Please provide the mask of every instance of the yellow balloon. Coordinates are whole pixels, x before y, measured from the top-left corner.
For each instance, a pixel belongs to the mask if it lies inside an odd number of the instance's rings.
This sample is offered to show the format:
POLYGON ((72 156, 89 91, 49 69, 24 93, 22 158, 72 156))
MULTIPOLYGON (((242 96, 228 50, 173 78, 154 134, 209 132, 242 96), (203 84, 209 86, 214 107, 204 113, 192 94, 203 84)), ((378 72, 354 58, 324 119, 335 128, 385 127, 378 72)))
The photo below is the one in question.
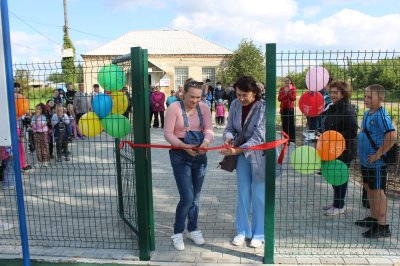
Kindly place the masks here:
POLYGON ((88 137, 93 137, 99 135, 102 131, 103 130, 100 119, 99 118, 94 112, 89 112, 85 114, 79 119, 79 121, 78 126, 84 135, 88 137))
POLYGON ((118 91, 116 92, 112 92, 111 95, 112 100, 113 104, 112 111, 111 109, 111 114, 122 114, 127 110, 128 106, 128 100, 125 94, 125 93, 118 91))

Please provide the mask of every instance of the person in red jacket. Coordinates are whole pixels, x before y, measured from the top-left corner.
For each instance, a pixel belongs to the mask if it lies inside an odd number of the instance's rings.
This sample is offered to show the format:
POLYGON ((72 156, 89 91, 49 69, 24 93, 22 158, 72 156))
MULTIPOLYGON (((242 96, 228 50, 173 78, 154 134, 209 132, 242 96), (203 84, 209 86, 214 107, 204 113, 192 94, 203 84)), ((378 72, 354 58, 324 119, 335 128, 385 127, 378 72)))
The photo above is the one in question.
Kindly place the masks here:
POLYGON ((294 103, 296 99, 296 89, 289 77, 285 77, 284 80, 285 85, 279 89, 278 99, 280 102, 280 110, 282 125, 282 129, 289 137, 289 142, 295 142, 295 124, 294 107, 294 103))
POLYGON ((151 104, 152 110, 154 114, 154 119, 153 128, 157 128, 160 126, 159 123, 159 118, 158 118, 160 115, 161 124, 161 128, 164 128, 164 121, 165 101, 165 94, 159 90, 161 89, 159 85, 155 86, 155 90, 151 95, 151 104))

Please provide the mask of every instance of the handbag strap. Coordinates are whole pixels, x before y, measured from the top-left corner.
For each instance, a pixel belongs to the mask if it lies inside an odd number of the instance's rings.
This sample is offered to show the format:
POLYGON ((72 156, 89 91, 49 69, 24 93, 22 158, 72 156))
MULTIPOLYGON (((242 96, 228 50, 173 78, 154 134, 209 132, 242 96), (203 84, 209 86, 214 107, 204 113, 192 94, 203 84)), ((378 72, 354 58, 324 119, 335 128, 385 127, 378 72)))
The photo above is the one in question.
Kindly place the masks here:
MULTIPOLYGON (((182 115, 184 120, 184 125, 187 132, 189 129, 189 124, 187 114, 184 105, 183 101, 180 101, 180 103, 182 111, 182 115)), ((203 118, 200 107, 198 104, 196 107, 198 113, 200 124, 201 131, 202 130, 204 130, 204 123, 203 118)))
POLYGON ((255 111, 257 108, 259 104, 259 102, 257 102, 253 108, 252 112, 250 114, 247 118, 247 120, 245 124, 243 125, 242 130, 239 134, 237 139, 237 143, 241 143, 244 137, 244 134, 247 129, 253 115, 254 115, 255 111))
POLYGON ((367 116, 364 121, 364 125, 363 130, 365 133, 365 134, 367 137, 371 145, 375 150, 376 152, 379 148, 372 138, 369 132, 366 127, 366 124, 367 116))

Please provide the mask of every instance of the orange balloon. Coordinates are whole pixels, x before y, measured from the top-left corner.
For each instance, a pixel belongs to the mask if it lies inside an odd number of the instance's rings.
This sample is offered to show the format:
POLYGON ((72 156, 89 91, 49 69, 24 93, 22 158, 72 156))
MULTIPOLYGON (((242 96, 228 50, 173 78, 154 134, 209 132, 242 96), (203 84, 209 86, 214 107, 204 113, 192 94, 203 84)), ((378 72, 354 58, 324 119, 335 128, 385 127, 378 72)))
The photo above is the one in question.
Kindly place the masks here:
POLYGON ((329 130, 329 131, 324 132, 319 138, 316 145, 317 151, 319 155, 323 161, 328 161, 333 160, 340 156, 343 152, 345 148, 345 140, 342 134, 338 132, 333 130, 329 130))
POLYGON ((25 114, 29 111, 29 103, 27 98, 21 94, 17 93, 15 94, 15 98, 16 114, 17 118, 19 118, 25 114))

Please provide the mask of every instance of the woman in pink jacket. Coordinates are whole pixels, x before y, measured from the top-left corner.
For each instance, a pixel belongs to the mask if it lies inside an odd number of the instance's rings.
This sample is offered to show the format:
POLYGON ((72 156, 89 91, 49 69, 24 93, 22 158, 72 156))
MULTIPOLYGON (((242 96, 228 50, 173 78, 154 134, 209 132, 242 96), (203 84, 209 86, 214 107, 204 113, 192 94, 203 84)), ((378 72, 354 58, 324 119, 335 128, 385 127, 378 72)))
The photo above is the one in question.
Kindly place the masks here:
POLYGON ((204 181, 207 165, 207 159, 206 150, 193 150, 192 148, 196 147, 207 148, 213 139, 213 133, 211 113, 209 107, 205 104, 200 102, 202 93, 202 84, 190 78, 184 86, 184 94, 183 101, 174 102, 168 108, 166 114, 166 126, 164 130, 164 137, 173 146, 182 148, 184 149, 172 149, 169 151, 171 164, 179 195, 179 202, 176 207, 174 229, 174 233, 171 237, 176 250, 184 250, 183 234, 186 228, 188 233, 187 237, 193 241, 196 245, 203 245, 205 241, 201 231, 198 228, 198 218, 199 214, 201 189, 204 181))
POLYGON ((152 93, 151 98, 151 104, 152 110, 154 114, 154 119, 153 128, 158 128, 159 126, 159 120, 158 116, 160 116, 161 124, 161 128, 164 128, 164 121, 165 101, 165 94, 159 90, 161 89, 159 85, 157 85, 154 92, 152 93))

